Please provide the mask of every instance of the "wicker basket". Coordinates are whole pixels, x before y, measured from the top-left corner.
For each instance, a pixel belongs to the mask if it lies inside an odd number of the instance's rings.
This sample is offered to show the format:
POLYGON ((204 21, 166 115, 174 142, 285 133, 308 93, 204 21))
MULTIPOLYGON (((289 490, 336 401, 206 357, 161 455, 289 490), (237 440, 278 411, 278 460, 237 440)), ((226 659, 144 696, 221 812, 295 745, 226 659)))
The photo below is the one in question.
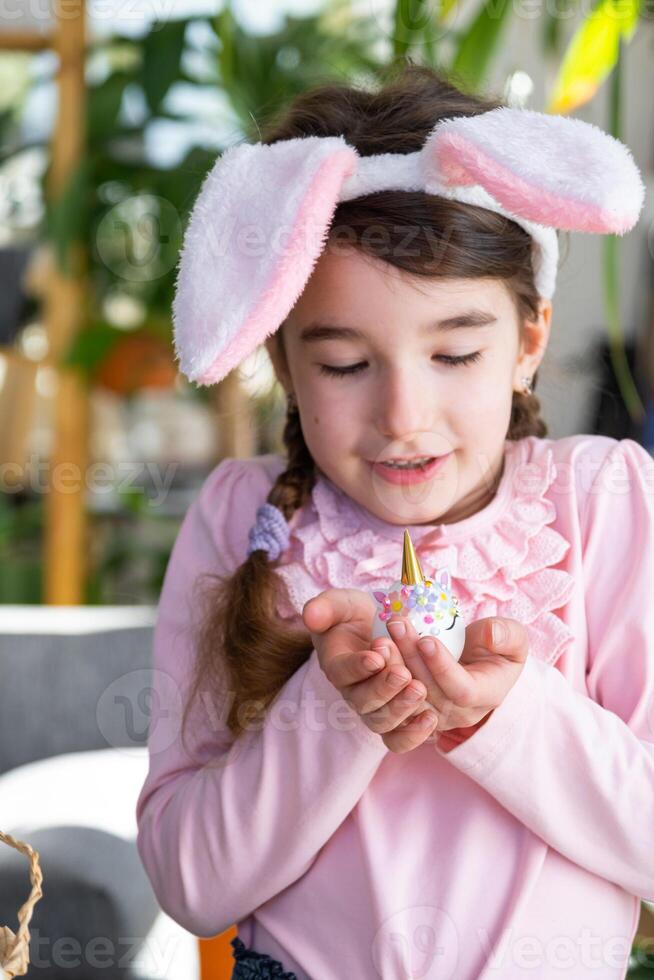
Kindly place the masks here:
POLYGON ((42 895, 42 874, 39 862, 39 854, 27 844, 15 839, 10 835, 0 831, 0 841, 12 847, 27 857, 30 863, 30 878, 32 886, 31 892, 27 900, 19 910, 17 915, 19 926, 18 931, 15 935, 10 928, 0 926, 0 980, 12 980, 13 977, 26 975, 29 964, 29 944, 30 936, 28 926, 36 903, 42 895))

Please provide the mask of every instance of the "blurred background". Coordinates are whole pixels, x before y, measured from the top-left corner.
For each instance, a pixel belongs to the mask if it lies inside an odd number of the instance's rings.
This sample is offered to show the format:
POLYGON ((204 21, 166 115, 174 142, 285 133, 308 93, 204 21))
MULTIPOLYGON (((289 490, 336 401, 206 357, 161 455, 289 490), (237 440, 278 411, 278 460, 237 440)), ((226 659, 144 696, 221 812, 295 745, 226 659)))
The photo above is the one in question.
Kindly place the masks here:
MULTIPOLYGON (((278 448, 283 408, 264 349, 221 385, 199 390, 177 375, 171 352, 171 302, 177 256, 189 211, 204 176, 221 150, 244 137, 255 138, 261 121, 305 86, 332 78, 355 79, 373 87, 380 67, 399 57, 449 67, 473 89, 500 95, 513 105, 578 115, 626 140, 651 189, 653 177, 654 123, 653 3, 642 0, 486 0, 410 0, 267 0, 263 3, 174 0, 103 0, 85 5, 68 2, 61 17, 36 0, 3 15, 0 44, 0 603, 148 604, 156 600, 170 549, 182 515, 208 472, 224 455, 246 455, 278 448)), ((653 196, 649 193, 639 224, 626 238, 573 234, 562 261, 554 303, 552 338, 538 384, 551 436, 595 431, 654 445, 653 196)))
MULTIPOLYGON (((26 715, 29 682, 17 680, 16 657, 43 675, 44 656, 59 657, 74 689, 79 669, 75 643, 112 655, 118 635, 142 651, 122 664, 146 667, 152 620, 168 557, 183 515, 209 472, 221 458, 279 450, 285 405, 263 348, 218 386, 198 390, 178 375, 173 361, 171 307, 177 257, 190 208, 215 155, 245 137, 256 140, 260 123, 309 84, 346 78, 374 88, 381 69, 398 59, 446 67, 471 89, 500 96, 512 105, 572 115, 601 126, 629 144, 649 190, 638 226, 625 238, 572 234, 559 271, 549 350, 539 374, 538 395, 553 438, 585 431, 635 439, 652 452, 654 440, 654 0, 232 0, 61 0, 14 0, 0 10, 0 654, 13 664, 2 681, 5 742, 26 715), (27 636, 34 642, 27 653, 16 645, 27 636)), ((51 722, 70 734, 55 741, 58 754, 116 746, 126 761, 131 747, 143 746, 147 731, 108 737, 94 719, 96 735, 76 743, 64 710, 51 722)), ((52 730, 36 720, 33 744, 0 760, 0 785, 15 770, 55 754, 52 730)), ((142 972, 138 976, 224 975, 206 960, 142 972)), ((634 946, 632 977, 654 975, 650 959, 634 946)), ((51 710, 45 689, 31 716, 51 710)), ((97 680, 99 693, 110 683, 102 667, 97 680)))

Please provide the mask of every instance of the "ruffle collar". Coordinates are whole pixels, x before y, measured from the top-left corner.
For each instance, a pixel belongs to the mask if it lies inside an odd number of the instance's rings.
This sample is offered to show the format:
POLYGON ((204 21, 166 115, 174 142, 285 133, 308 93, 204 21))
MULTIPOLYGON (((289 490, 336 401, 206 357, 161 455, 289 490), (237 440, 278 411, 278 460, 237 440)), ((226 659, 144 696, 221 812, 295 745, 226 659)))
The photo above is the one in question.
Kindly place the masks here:
POLYGON ((447 566, 452 579, 452 588, 466 622, 495 615, 516 619, 527 627, 532 655, 553 664, 573 638, 572 630, 552 611, 566 604, 575 586, 572 574, 556 567, 570 548, 569 542, 551 526, 557 510, 546 494, 557 475, 551 447, 547 446, 539 460, 531 459, 535 436, 505 443, 505 466, 495 495, 486 507, 457 523, 429 525, 390 525, 359 505, 320 472, 309 502, 291 518, 291 543, 276 571, 286 581, 290 602, 298 615, 307 600, 327 587, 372 589, 386 588, 399 577, 404 526, 408 528, 425 575, 447 566))

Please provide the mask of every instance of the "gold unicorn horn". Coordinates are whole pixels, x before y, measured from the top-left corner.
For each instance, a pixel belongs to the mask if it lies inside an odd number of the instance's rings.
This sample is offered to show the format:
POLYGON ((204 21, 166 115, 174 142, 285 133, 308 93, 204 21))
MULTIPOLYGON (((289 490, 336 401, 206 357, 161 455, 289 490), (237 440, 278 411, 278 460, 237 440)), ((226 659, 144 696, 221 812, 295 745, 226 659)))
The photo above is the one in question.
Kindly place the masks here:
POLYGON ((408 585, 423 584, 425 580, 408 531, 405 529, 404 534, 402 568, 401 579, 402 583, 408 585))

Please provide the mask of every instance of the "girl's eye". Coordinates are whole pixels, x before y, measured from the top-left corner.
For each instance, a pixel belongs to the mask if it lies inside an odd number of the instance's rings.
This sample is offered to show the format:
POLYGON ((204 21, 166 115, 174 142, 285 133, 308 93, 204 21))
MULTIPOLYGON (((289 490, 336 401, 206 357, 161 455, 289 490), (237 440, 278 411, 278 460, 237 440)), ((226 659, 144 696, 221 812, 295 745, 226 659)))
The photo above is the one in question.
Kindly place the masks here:
POLYGON ((318 366, 322 374, 341 377, 343 376, 357 373, 366 367, 365 361, 356 364, 340 367, 320 364, 318 366))
MULTIPOLYGON (((355 374, 365 369, 367 362, 359 362, 355 364, 341 367, 320 364, 319 368, 322 374, 341 377, 347 375, 355 374)), ((449 366, 466 365, 478 361, 481 356, 481 352, 477 351, 464 355, 435 355, 434 359, 440 361, 449 366)))

